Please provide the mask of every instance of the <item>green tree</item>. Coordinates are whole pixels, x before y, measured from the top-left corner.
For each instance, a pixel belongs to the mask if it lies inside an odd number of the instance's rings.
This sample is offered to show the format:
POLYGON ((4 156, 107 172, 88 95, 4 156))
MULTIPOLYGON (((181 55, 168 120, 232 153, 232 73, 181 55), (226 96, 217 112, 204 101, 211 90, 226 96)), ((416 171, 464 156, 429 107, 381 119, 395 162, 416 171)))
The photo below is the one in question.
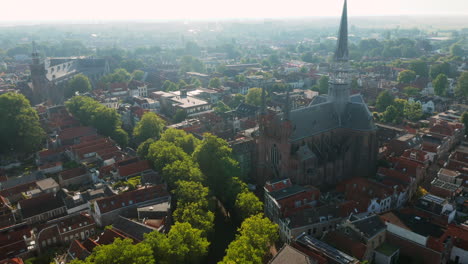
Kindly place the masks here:
POLYGON ((204 208, 208 208, 208 199, 209 191, 207 187, 203 186, 201 182, 197 182, 193 180, 180 180, 176 182, 177 188, 172 191, 176 198, 178 206, 181 206, 192 203, 199 203, 200 207, 204 208))
POLYGON ((144 76, 145 72, 141 70, 135 70, 134 72, 133 70, 132 76, 134 80, 142 81, 142 80, 144 76))
POLYGON ((409 84, 414 81, 416 77, 416 73, 414 71, 408 70, 403 70, 405 71, 401 71, 398 75, 398 82, 401 84, 409 84))
POLYGON ((239 166, 237 161, 232 158, 232 150, 226 141, 206 132, 204 138, 200 145, 198 145, 193 154, 194 161, 198 163, 202 172, 207 178, 208 185, 213 192, 219 197, 223 196, 224 190, 224 186, 228 183, 231 178, 239 174, 239 166))
POLYGON ((234 177, 230 179, 225 188, 224 195, 221 197, 219 197, 223 202, 225 206, 229 209, 234 209, 237 198, 239 194, 244 192, 248 192, 247 184, 244 182, 238 177, 234 177))
POLYGON ((464 51, 461 45, 457 42, 458 43, 454 43, 450 48, 450 52, 452 56, 463 57, 464 55, 464 51))
POLYGON ((236 82, 245 82, 246 80, 245 75, 241 74, 237 75, 236 75, 234 79, 235 79, 236 82))
POLYGON ((234 109, 238 106, 245 101, 245 96, 241 94, 234 94, 236 95, 232 96, 231 100, 228 101, 228 106, 233 109, 234 109))
POLYGON ((213 78, 209 81, 209 87, 212 88, 220 88, 221 86, 221 80, 217 77, 213 78))
POLYGON ((421 91, 417 88, 412 86, 408 86, 403 89, 403 93, 404 93, 408 96, 415 96, 419 94, 420 92, 421 91))
POLYGON ((406 118, 412 121, 416 121, 420 119, 422 116, 423 115, 422 108, 421 104, 418 102, 407 102, 405 105, 404 109, 404 113, 406 118))
POLYGON ((461 118, 461 122, 464 124, 465 128, 465 135, 468 135, 468 112, 465 111, 462 115, 461 118))
POLYGON ((191 82, 191 86, 192 85, 196 88, 202 87, 202 85, 201 81, 197 78, 192 78, 191 82))
POLYGON ((81 74, 78 74, 68 81, 65 92, 65 97, 69 97, 74 96, 75 92, 84 93, 91 91, 92 86, 89 80, 85 75, 81 74))
POLYGON ((178 84, 178 88, 181 89, 187 87, 188 85, 185 81, 181 79, 182 80, 179 80, 178 84))
POLYGON ((264 256, 269 252, 269 248, 278 238, 278 226, 265 217, 261 214, 259 214, 246 218, 239 229, 239 234, 233 242, 231 242, 226 251, 226 255, 220 263, 224 264, 235 263, 263 263, 264 256))
POLYGON ((445 74, 446 76, 450 76, 450 64, 446 62, 442 63, 434 64, 430 67, 430 76, 433 80, 434 79, 440 74, 445 74))
POLYGON ((116 141, 119 146, 124 147, 128 146, 128 143, 129 139, 128 134, 126 131, 119 127, 117 127, 111 134, 110 136, 116 141))
POLYGON ((414 71, 416 75, 418 75, 422 77, 428 77, 428 63, 422 60, 414 60, 410 62, 409 66, 409 70, 410 70, 414 71))
POLYGON ((214 214, 210 211, 203 207, 200 202, 196 202, 192 203, 184 204, 177 208, 174 212, 173 217, 176 222, 185 223, 189 223, 193 227, 202 231, 202 234, 206 236, 209 232, 210 234, 213 230, 214 224, 214 214))
POLYGON ((139 157, 145 158, 147 157, 149 148, 151 144, 155 142, 155 139, 151 138, 149 138, 140 144, 137 149, 137 153, 139 157))
POLYGON ((76 264, 126 264, 130 263, 139 264, 154 264, 155 261, 151 247, 145 243, 141 243, 134 245, 132 239, 124 239, 116 238, 113 243, 106 245, 100 245, 95 247, 91 255, 87 257, 85 261, 76 261, 70 262, 76 264))
POLYGON ((178 123, 183 121, 188 118, 187 112, 181 109, 177 109, 175 113, 172 118, 172 119, 174 123, 178 123))
POLYGON ((262 102, 262 89, 260 88, 250 88, 245 98, 245 102, 248 104, 258 106, 260 106, 262 102))
POLYGON ((131 77, 131 75, 126 69, 122 68, 117 68, 119 69, 114 70, 114 72, 110 74, 103 76, 100 81, 105 84, 114 83, 121 83, 130 81, 131 77))
POLYGON ((200 170, 197 164, 192 161, 192 160, 188 158, 184 158, 183 160, 177 160, 165 165, 162 170, 162 176, 168 185, 171 189, 175 187, 177 182, 182 181, 205 182, 206 181, 205 177, 200 170))
POLYGON ((150 138, 159 138, 165 124, 164 120, 162 119, 156 114, 152 112, 148 112, 143 115, 141 119, 137 124, 134 129, 133 134, 135 138, 138 142, 142 142, 150 138))
POLYGON ((184 131, 179 129, 170 128, 166 130, 161 134, 161 140, 164 141, 170 142, 175 144, 175 146, 182 148, 187 154, 191 155, 200 142, 200 140, 194 137, 193 134, 188 134, 184 131))
POLYGON ((123 60, 121 64, 122 68, 129 72, 132 72, 136 70, 144 67, 144 64, 142 60, 138 59, 126 59, 128 60, 123 60))
POLYGON ((201 230, 194 228, 188 223, 176 223, 171 229, 167 236, 156 231, 146 234, 145 233, 145 238, 143 243, 148 245, 153 251, 155 260, 156 258, 159 264, 175 264, 179 263, 196 264, 201 263, 208 252, 208 248, 210 244, 202 234, 201 230))
POLYGON ((329 85, 329 77, 325 75, 324 75, 319 79, 318 86, 318 92, 321 94, 326 94, 328 93, 329 85))
POLYGON ((459 96, 464 96, 464 97, 468 96, 468 71, 466 71, 462 73, 458 79, 457 84, 455 91, 456 95, 459 96))
POLYGON ((174 83, 168 80, 167 80, 163 83, 162 90, 163 90, 167 92, 173 91, 177 91, 178 89, 178 88, 177 84, 174 83))
POLYGON ((392 123, 396 124, 401 123, 402 119, 402 117, 396 107, 392 105, 389 105, 383 114, 382 117, 382 121, 388 123, 392 123))
POLYGON ((248 192, 243 192, 239 193, 236 200, 235 207, 239 215, 242 220, 251 216, 254 215, 261 213, 263 210, 263 204, 253 192, 247 191, 248 192))
POLYGON ((22 94, 12 93, 6 93, 0 96, 0 153, 3 154, 29 153, 40 149, 42 142, 45 138, 45 133, 40 125, 38 115, 35 109, 31 107, 29 102, 22 94))
POLYGON ((446 91, 449 83, 448 84, 448 79, 446 75, 442 73, 441 73, 434 79, 432 83, 433 85, 435 94, 439 96, 444 96, 446 95, 446 91))
POLYGON ((388 106, 392 105, 394 101, 394 97, 387 89, 379 94, 376 100, 376 108, 381 112, 386 110, 388 106))
POLYGON ((209 244, 210 244, 207 240, 202 234, 202 231, 193 227, 188 223, 176 223, 171 229, 168 235, 168 240, 170 246, 168 252, 171 259, 171 263, 200 263, 203 257, 207 255, 209 244))
POLYGON ((214 108, 214 112, 217 114, 222 114, 227 112, 231 110, 231 108, 223 102, 221 101, 219 101, 214 108))
POLYGON ((157 171, 161 171, 164 167, 176 161, 187 161, 191 158, 180 148, 171 143, 164 141, 160 140, 150 145, 148 152, 148 159, 150 160, 157 171))

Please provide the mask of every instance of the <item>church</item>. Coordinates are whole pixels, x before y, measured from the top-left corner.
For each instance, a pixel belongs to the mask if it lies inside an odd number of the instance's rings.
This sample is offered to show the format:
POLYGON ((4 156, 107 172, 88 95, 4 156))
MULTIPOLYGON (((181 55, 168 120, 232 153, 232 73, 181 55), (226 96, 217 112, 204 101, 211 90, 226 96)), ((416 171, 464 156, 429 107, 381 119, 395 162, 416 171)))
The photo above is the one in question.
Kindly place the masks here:
POLYGON ((261 184, 268 180, 282 178, 289 178, 297 184, 310 184, 316 186, 330 186, 342 180, 357 176, 370 176, 375 170, 378 148, 375 127, 372 115, 360 94, 350 95, 352 75, 352 70, 349 65, 348 38, 347 5, 346 0, 343 9, 334 60, 331 68, 328 94, 315 97, 308 106, 291 111, 288 98, 284 110, 279 113, 267 110, 265 106, 265 88, 262 93, 262 107, 259 117, 259 135, 257 139, 257 181, 261 184))
POLYGON ((41 59, 39 54, 37 51, 33 42, 32 64, 30 64, 31 80, 27 85, 27 89, 23 93, 27 95, 30 100, 35 104, 46 102, 54 104, 62 103, 64 94, 64 88, 67 82, 76 75, 81 73, 87 76, 90 80, 93 86, 97 83, 102 76, 109 73, 110 69, 107 60, 94 58, 82 57, 62 57, 41 59))

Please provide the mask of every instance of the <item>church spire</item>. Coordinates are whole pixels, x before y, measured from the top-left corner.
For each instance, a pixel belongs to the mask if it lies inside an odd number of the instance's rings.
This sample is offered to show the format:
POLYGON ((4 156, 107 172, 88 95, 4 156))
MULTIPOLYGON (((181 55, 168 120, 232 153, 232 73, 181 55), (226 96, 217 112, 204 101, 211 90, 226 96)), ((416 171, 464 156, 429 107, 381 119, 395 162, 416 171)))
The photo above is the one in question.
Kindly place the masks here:
POLYGON ((342 13, 341 20, 338 37, 337 47, 335 53, 335 61, 348 61, 348 54, 349 56, 348 47, 348 32, 347 11, 347 0, 345 0, 342 13))

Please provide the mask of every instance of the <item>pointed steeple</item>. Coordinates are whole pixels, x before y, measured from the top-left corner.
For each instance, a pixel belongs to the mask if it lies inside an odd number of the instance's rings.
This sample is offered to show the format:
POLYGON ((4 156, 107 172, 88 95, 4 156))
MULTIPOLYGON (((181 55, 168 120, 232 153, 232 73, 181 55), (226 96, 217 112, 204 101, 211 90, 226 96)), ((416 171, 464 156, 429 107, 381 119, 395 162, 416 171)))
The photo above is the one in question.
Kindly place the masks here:
POLYGON ((345 0, 342 13, 340 27, 338 37, 337 47, 335 53, 335 61, 348 61, 349 54, 348 49, 348 32, 347 11, 347 0, 345 0))

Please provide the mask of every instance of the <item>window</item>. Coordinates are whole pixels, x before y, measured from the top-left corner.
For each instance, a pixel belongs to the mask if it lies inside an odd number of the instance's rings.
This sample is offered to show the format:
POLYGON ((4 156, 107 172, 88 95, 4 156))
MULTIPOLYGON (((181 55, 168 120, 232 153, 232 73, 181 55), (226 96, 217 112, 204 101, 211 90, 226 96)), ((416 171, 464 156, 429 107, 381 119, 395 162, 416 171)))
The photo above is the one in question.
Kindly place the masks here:
POLYGON ((276 144, 274 144, 271 150, 270 157, 271 155, 271 161, 275 167, 276 165, 277 167, 279 160, 279 155, 278 150, 276 144))
POLYGON ((325 225, 322 229, 323 232, 325 232, 327 228, 326 227, 325 225))
POLYGON ((313 228, 313 233, 315 236, 317 229, 317 228, 313 228))

